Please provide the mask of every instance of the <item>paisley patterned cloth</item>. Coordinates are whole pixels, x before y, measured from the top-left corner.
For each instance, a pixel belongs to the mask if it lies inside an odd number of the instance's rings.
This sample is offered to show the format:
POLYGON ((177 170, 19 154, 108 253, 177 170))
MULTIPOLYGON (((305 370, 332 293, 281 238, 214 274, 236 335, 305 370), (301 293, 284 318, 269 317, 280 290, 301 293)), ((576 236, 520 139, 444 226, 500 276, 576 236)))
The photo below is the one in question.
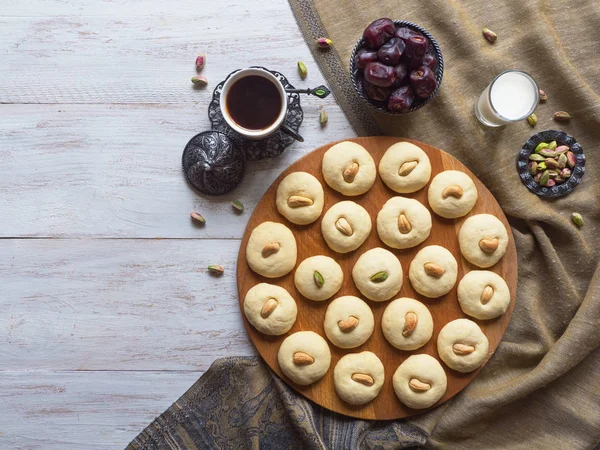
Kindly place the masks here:
POLYGON ((270 370, 259 357, 231 357, 215 361, 211 367, 188 391, 129 444, 126 450, 239 449, 288 450, 362 449, 369 450, 422 449, 427 437, 423 431, 406 421, 366 421, 349 418, 323 409, 295 393, 270 370))

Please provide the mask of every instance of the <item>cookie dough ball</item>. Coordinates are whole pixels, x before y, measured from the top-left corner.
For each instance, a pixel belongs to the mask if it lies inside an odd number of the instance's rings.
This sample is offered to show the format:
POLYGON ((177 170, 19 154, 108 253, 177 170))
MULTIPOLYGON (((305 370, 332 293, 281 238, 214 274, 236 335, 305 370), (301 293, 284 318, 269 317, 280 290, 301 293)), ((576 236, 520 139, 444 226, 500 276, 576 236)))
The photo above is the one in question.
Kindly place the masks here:
POLYGON ((297 289, 303 296, 311 300, 318 301, 323 301, 333 296, 341 288, 344 276, 342 269, 338 263, 333 259, 326 256, 318 255, 306 259, 302 261, 296 270, 294 280, 297 289))
POLYGON ((495 318, 505 313, 510 303, 510 291, 504 279, 497 274, 493 272, 485 270, 473 270, 465 275, 459 282, 457 292, 459 304, 464 313, 468 315, 482 320, 495 318))
POLYGON ((336 391, 341 398, 346 402, 353 405, 361 405, 372 401, 380 392, 384 382, 384 366, 378 357, 373 352, 365 351, 360 353, 348 354, 342 357, 336 365, 334 369, 334 384, 336 391))
POLYGON ((453 255, 446 248, 436 245, 431 245, 423 248, 416 254, 409 267, 409 278, 414 289, 420 294, 430 298, 436 298, 446 294, 453 288, 457 280, 457 273, 458 267, 457 262, 453 255))
POLYGON ((435 213, 442 217, 451 219, 461 217, 465 215, 471 211, 477 201, 478 195, 477 190, 473 181, 468 175, 463 172, 452 170, 448 170, 440 173, 433 178, 428 190, 428 199, 429 205, 435 213))
POLYGON ((258 274, 268 278, 276 278, 287 274, 293 269, 296 263, 297 255, 297 249, 295 237, 289 228, 282 224, 268 221, 260 224, 252 231, 246 249, 246 259, 251 269, 258 274))
POLYGON ((422 409, 427 408, 435 404, 445 394, 447 386, 447 377, 440 363, 434 358, 427 354, 419 354, 411 356, 400 365, 393 376, 393 385, 395 393, 401 402, 407 406, 414 409, 422 409))
POLYGON ((437 346, 439 356, 449 367, 463 373, 470 372, 478 368, 487 360, 489 344, 487 338, 476 323, 467 319, 457 319, 445 325, 438 335, 437 346))
POLYGON ((326 242, 331 249, 339 253, 347 253, 355 250, 362 245, 368 236, 371 230, 371 219, 369 214, 363 207, 352 201, 343 201, 333 205, 325 214, 322 220, 321 225, 322 234, 326 242))
POLYGON ((357 287, 364 296, 373 301, 386 301, 390 299, 400 291, 403 281, 403 272, 400 262, 396 256, 388 250, 381 248, 374 248, 361 255, 355 264, 352 271, 353 279, 357 287))
POLYGON ((376 171, 375 164, 371 156, 364 147, 353 142, 345 141, 332 146, 323 156, 322 165, 322 170, 323 176, 327 184, 333 189, 347 196, 355 196, 363 194, 369 190, 375 181, 376 175, 376 171))
POLYGON ((249 290, 245 297, 243 306, 245 315, 250 323, 260 332, 269 335, 282 335, 289 331, 295 323, 297 314, 297 307, 296 303, 287 290, 279 286, 266 283, 260 283, 249 290))
POLYGON ((311 174, 304 172, 295 172, 286 176, 279 184, 276 195, 276 202, 277 210, 292 223, 300 225, 305 225, 314 222, 321 214, 324 204, 324 193, 321 183, 311 174))
POLYGON ((479 267, 484 268, 490 267, 496 264, 505 253, 508 245, 508 236, 507 231, 502 222, 494 216, 487 214, 477 214, 466 219, 461 228, 458 235, 459 243, 462 255, 471 263, 479 267))
POLYGON ((401 142, 393 145, 386 151, 379 164, 379 173, 383 181, 389 188, 398 193, 410 193, 415 192, 424 187, 430 179, 431 173, 431 165, 428 156, 417 146, 408 142, 401 142))
POLYGON ((432 226, 432 222, 431 215, 428 209, 417 200, 398 196, 389 199, 377 215, 377 231, 380 238, 385 244, 393 248, 400 249, 404 249, 416 246, 426 240, 429 236, 432 226))
POLYGON ((430 312, 424 304, 412 298, 399 298, 390 303, 386 308, 382 317, 382 327, 383 333, 388 342, 396 348, 403 350, 414 350, 423 346, 430 340, 433 332, 433 320, 430 312))
POLYGON ((308 385, 313 383, 322 378, 329 369, 331 361, 331 355, 329 347, 325 339, 320 336, 316 333, 311 331, 301 331, 288 336, 282 343, 278 352, 278 363, 280 368, 285 375, 294 382, 300 385, 308 385))
POLYGON ((374 317, 370 307, 364 301, 357 297, 351 296, 344 296, 335 299, 329 305, 326 312, 324 322, 324 330, 329 340, 336 346, 344 349, 357 347, 365 343, 371 337, 374 327, 374 317))

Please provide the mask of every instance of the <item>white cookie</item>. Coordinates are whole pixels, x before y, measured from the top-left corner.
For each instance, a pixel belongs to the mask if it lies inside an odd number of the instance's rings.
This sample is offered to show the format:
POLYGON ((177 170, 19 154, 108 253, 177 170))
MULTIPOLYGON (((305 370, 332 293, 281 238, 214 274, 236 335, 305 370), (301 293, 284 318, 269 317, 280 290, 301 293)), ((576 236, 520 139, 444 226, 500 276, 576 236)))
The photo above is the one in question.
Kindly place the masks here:
POLYGON ((457 290, 458 301, 464 313, 468 315, 482 320, 495 318, 505 313, 510 303, 510 292, 507 284, 502 277, 493 272, 485 270, 473 270, 468 273, 460 280, 457 290))
POLYGON ((371 337, 374 327, 374 317, 371 309, 364 301, 357 297, 351 296, 343 296, 335 299, 330 303, 325 314, 324 325, 325 332, 329 340, 338 347, 347 349, 357 347, 365 343, 371 337))
POLYGON ((317 220, 323 210, 324 200, 324 194, 322 184, 312 175, 305 172, 295 172, 286 176, 280 183, 277 189, 276 198, 276 205, 279 212, 281 214, 294 224, 303 225, 309 224, 317 220))
POLYGON ((297 307, 296 303, 287 290, 279 286, 266 283, 260 283, 249 290, 245 297, 243 306, 245 315, 250 323, 259 331, 268 335, 282 335, 289 331, 295 323, 297 314, 297 307))
POLYGON ((311 331, 302 331, 289 335, 282 343, 278 352, 278 363, 280 368, 285 375, 294 382, 300 385, 308 385, 313 383, 322 378, 329 369, 331 360, 331 355, 329 347, 325 339, 316 333, 311 331))
POLYGON ((403 271, 399 260, 394 254, 383 248, 378 247, 367 251, 361 255, 355 264, 352 271, 353 279, 357 287, 364 296, 373 301, 385 301, 390 299, 400 291, 403 281, 403 271))
POLYGON ((294 281, 297 289, 303 296, 311 300, 318 301, 323 301, 333 296, 341 288, 344 276, 342 269, 338 263, 333 259, 326 256, 319 255, 307 258, 300 263, 296 270, 294 277, 294 281))
POLYGON ((422 409, 427 408, 435 404, 445 394, 447 386, 447 377, 444 370, 439 362, 434 358, 427 354, 419 354, 410 356, 400 365, 394 374, 393 379, 393 385, 395 393, 401 402, 407 406, 414 409, 422 409))
POLYGON ((366 149, 360 145, 353 142, 346 141, 334 145, 324 154, 322 162, 322 170, 323 176, 327 184, 333 189, 347 196, 355 196, 363 194, 369 190, 375 181, 376 175, 376 171, 375 164, 372 157, 366 149))
POLYGON ((436 298, 446 294, 453 288, 457 280, 457 273, 458 267, 457 262, 453 255, 446 248, 436 245, 432 245, 423 248, 416 254, 409 267, 409 278, 414 289, 420 294, 430 298, 436 298))
POLYGON ((418 201, 413 199, 397 196, 389 199, 384 205, 378 214, 377 219, 377 231, 380 238, 385 244, 393 248, 400 249, 404 249, 416 246, 424 241, 429 237, 432 226, 432 222, 431 215, 427 208, 418 201))
POLYGON ((322 220, 321 225, 322 234, 326 242, 331 249, 339 253, 347 253, 355 250, 362 245, 368 236, 371 230, 371 219, 369 214, 363 207, 352 201, 343 201, 333 205, 325 214, 322 220))
POLYGON ((417 191, 426 185, 430 178, 431 174, 431 165, 428 156, 417 146, 408 142, 401 142, 393 145, 388 149, 380 161, 379 166, 379 173, 383 181, 389 188, 398 193, 411 193, 417 191))
POLYGON ((462 255, 471 263, 479 267, 484 268, 490 267, 496 264, 502 257, 505 253, 508 245, 508 236, 507 231, 502 222, 494 216, 489 214, 478 214, 467 218, 461 227, 458 235, 459 243, 462 255))
POLYGON ((383 334, 389 343, 400 350, 414 350, 423 346, 430 340, 433 332, 433 320, 430 312, 424 304, 412 298, 400 298, 391 302, 386 308, 383 314, 381 322, 383 334))
POLYGON ((334 369, 334 384, 337 394, 346 402, 353 405, 361 405, 372 401, 380 392, 384 382, 384 366, 378 357, 373 352, 365 351, 360 353, 348 354, 342 357, 336 365, 334 369))
POLYGON ((429 205, 435 213, 444 218, 456 218, 461 217, 470 212, 476 203, 478 198, 478 193, 475 185, 473 181, 468 175, 463 172, 453 170, 449 170, 440 173, 434 177, 428 189, 428 199, 429 205))
POLYGON ((246 249, 246 259, 251 269, 258 274, 268 278, 276 278, 287 274, 293 269, 296 263, 297 255, 297 249, 295 237, 289 228, 282 224, 268 221, 260 224, 252 231, 246 249))
POLYGON ((467 319, 458 319, 448 323, 443 327, 438 336, 437 345, 438 353, 441 359, 451 368, 463 373, 470 372, 478 368, 486 361, 488 354, 489 343, 487 338, 476 323, 467 319))

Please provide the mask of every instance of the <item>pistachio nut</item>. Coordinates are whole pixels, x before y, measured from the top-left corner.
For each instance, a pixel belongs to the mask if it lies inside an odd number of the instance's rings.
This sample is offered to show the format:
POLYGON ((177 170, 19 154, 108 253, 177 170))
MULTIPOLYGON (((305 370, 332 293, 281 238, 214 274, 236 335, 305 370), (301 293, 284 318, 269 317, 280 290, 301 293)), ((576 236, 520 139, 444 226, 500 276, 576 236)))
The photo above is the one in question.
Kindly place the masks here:
POLYGON ((576 163, 576 159, 575 155, 572 151, 568 151, 566 152, 567 160, 567 166, 572 169, 573 168, 575 167, 576 163))
POLYGON ((380 283, 385 281, 388 277, 389 276, 387 271, 381 271, 379 272, 378 272, 372 276, 371 276, 370 280, 375 283, 380 283))
POLYGON ((572 213, 572 221, 579 227, 583 227, 584 223, 584 221, 582 215, 578 213, 572 213))
POLYGON ((535 147, 534 151, 535 153, 539 153, 542 149, 546 149, 549 148, 549 144, 546 142, 541 142, 535 147))
POLYGON ((543 161, 538 163, 538 164, 537 168, 538 172, 542 172, 546 170, 547 168, 545 160, 543 161))
POLYGON ((238 211, 243 212, 244 210, 244 206, 241 201, 237 200, 235 200, 231 202, 232 207, 238 211))
POLYGON ((555 170, 548 170, 550 179, 555 179, 559 174, 559 172, 555 170))
POLYGON ((541 155, 536 153, 533 153, 529 155, 529 160, 533 161, 540 162, 545 160, 545 157, 541 155))
POLYGON ((548 179, 548 180, 545 185, 547 187, 552 187, 556 185, 556 183, 554 179, 548 179))
POLYGON ((554 149, 556 156, 559 156, 561 154, 568 152, 571 149, 566 145, 561 145, 557 147, 554 149))
POLYGON ((552 158, 546 158, 545 162, 546 164, 547 169, 555 169, 559 167, 558 162, 556 159, 552 158))
POLYGON ((554 140, 549 143, 548 148, 550 150, 555 150, 557 147, 558 146, 557 141, 554 140))
POLYGON ((566 167, 567 163, 567 158, 566 154, 562 153, 558 158, 557 164, 558 162, 558 168, 562 169, 566 167))
POLYGON ((315 283, 319 289, 320 288, 323 287, 325 281, 323 276, 322 275, 319 271, 315 270, 313 274, 313 276, 315 283))
POLYGON ((542 173, 542 175, 539 181, 540 184, 545 185, 549 179, 549 172, 550 171, 546 170, 542 173))
POLYGON ((533 127, 537 124, 537 117, 535 113, 532 113, 528 118, 527 116, 527 120, 530 126, 533 127))
POLYGON ((206 63, 206 56, 205 54, 201 54, 199 55, 198 55, 195 61, 196 70, 199 72, 205 65, 206 63))
POLYGON ((196 212, 191 212, 190 215, 191 219, 200 224, 205 224, 206 222, 206 221, 203 216, 196 212))
POLYGON ((548 148, 540 150, 539 154, 544 157, 547 158, 553 158, 556 156, 556 152, 553 150, 549 150, 551 149, 548 148))
POLYGON ((208 83, 208 79, 204 76, 203 76, 198 75, 191 78, 192 83, 197 86, 202 87, 206 86, 208 83))
POLYGON ((544 91, 541 89, 539 89, 539 93, 540 103, 544 103, 548 100, 548 96, 545 91, 544 91))
POLYGON ((538 163, 534 161, 530 161, 528 165, 528 169, 529 173, 533 176, 535 175, 537 171, 537 167, 538 163))
POLYGON ((539 172, 534 176, 534 181, 538 183, 539 183, 539 181, 542 175, 542 172, 537 171, 539 172))
POLYGON ((571 175, 571 170, 568 168, 563 168, 560 173, 561 177, 562 177, 565 179, 570 177, 571 175))
POLYGON ((316 41, 317 46, 321 48, 327 48, 333 45, 333 41, 331 39, 324 37, 320 37, 322 38, 318 38, 316 41))
POLYGON ((493 44, 497 39, 497 34, 491 30, 487 28, 483 28, 482 33, 485 39, 489 42, 493 44))
POLYGON ((323 110, 320 112, 319 119, 320 126, 323 127, 327 124, 328 120, 328 115, 327 111, 323 110))
POLYGON ((308 73, 306 66, 302 61, 298 61, 297 65, 298 69, 301 79, 305 79, 308 73))
POLYGON ((559 112, 555 112, 553 117, 555 121, 562 122, 569 122, 572 117, 568 112, 564 111, 557 111, 559 112))
POLYGON ((218 265, 209 265, 208 268, 209 273, 213 274, 214 275, 221 275, 224 273, 224 269, 222 266, 218 265))

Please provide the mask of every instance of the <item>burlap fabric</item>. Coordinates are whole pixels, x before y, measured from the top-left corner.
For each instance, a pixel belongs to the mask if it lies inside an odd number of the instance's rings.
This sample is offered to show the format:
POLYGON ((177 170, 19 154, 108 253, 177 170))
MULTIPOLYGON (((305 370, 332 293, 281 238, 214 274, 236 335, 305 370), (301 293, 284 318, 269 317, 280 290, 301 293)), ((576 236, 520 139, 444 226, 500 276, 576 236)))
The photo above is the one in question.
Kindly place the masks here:
POLYGON ((329 412, 298 397, 256 359, 240 358, 220 361, 172 407, 132 442, 130 448, 231 448, 384 449, 407 448, 496 449, 592 449, 600 442, 600 193, 600 59, 600 2, 593 0, 525 1, 391 0, 289 0, 302 31, 341 107, 359 135, 386 134, 421 140, 449 152, 468 166, 489 188, 501 204, 511 224, 518 251, 519 277, 516 305, 510 325, 494 356, 474 381, 456 397, 439 408, 404 421, 370 422, 349 419, 329 412), (436 98, 423 109, 398 119, 371 112, 352 89, 348 71, 350 53, 366 24, 378 17, 408 20, 427 28, 439 42, 445 59, 444 81, 436 98), (587 157, 586 173, 580 186, 571 195, 555 200, 539 199, 522 185, 516 171, 516 153, 532 133, 547 129, 564 129, 582 144, 587 157), (533 130, 525 121, 495 130, 480 126, 473 114, 473 102, 495 75, 508 68, 519 68, 531 74, 548 94, 550 100, 537 109, 538 124, 533 130), (574 116, 570 124, 555 123, 551 117, 556 110, 566 110, 574 116), (335 47, 322 51, 313 46, 315 37, 330 36, 335 47), (493 46, 481 37, 482 27, 489 27, 499 35, 493 46), (569 219, 572 211, 583 214, 586 226, 579 230, 569 219))

